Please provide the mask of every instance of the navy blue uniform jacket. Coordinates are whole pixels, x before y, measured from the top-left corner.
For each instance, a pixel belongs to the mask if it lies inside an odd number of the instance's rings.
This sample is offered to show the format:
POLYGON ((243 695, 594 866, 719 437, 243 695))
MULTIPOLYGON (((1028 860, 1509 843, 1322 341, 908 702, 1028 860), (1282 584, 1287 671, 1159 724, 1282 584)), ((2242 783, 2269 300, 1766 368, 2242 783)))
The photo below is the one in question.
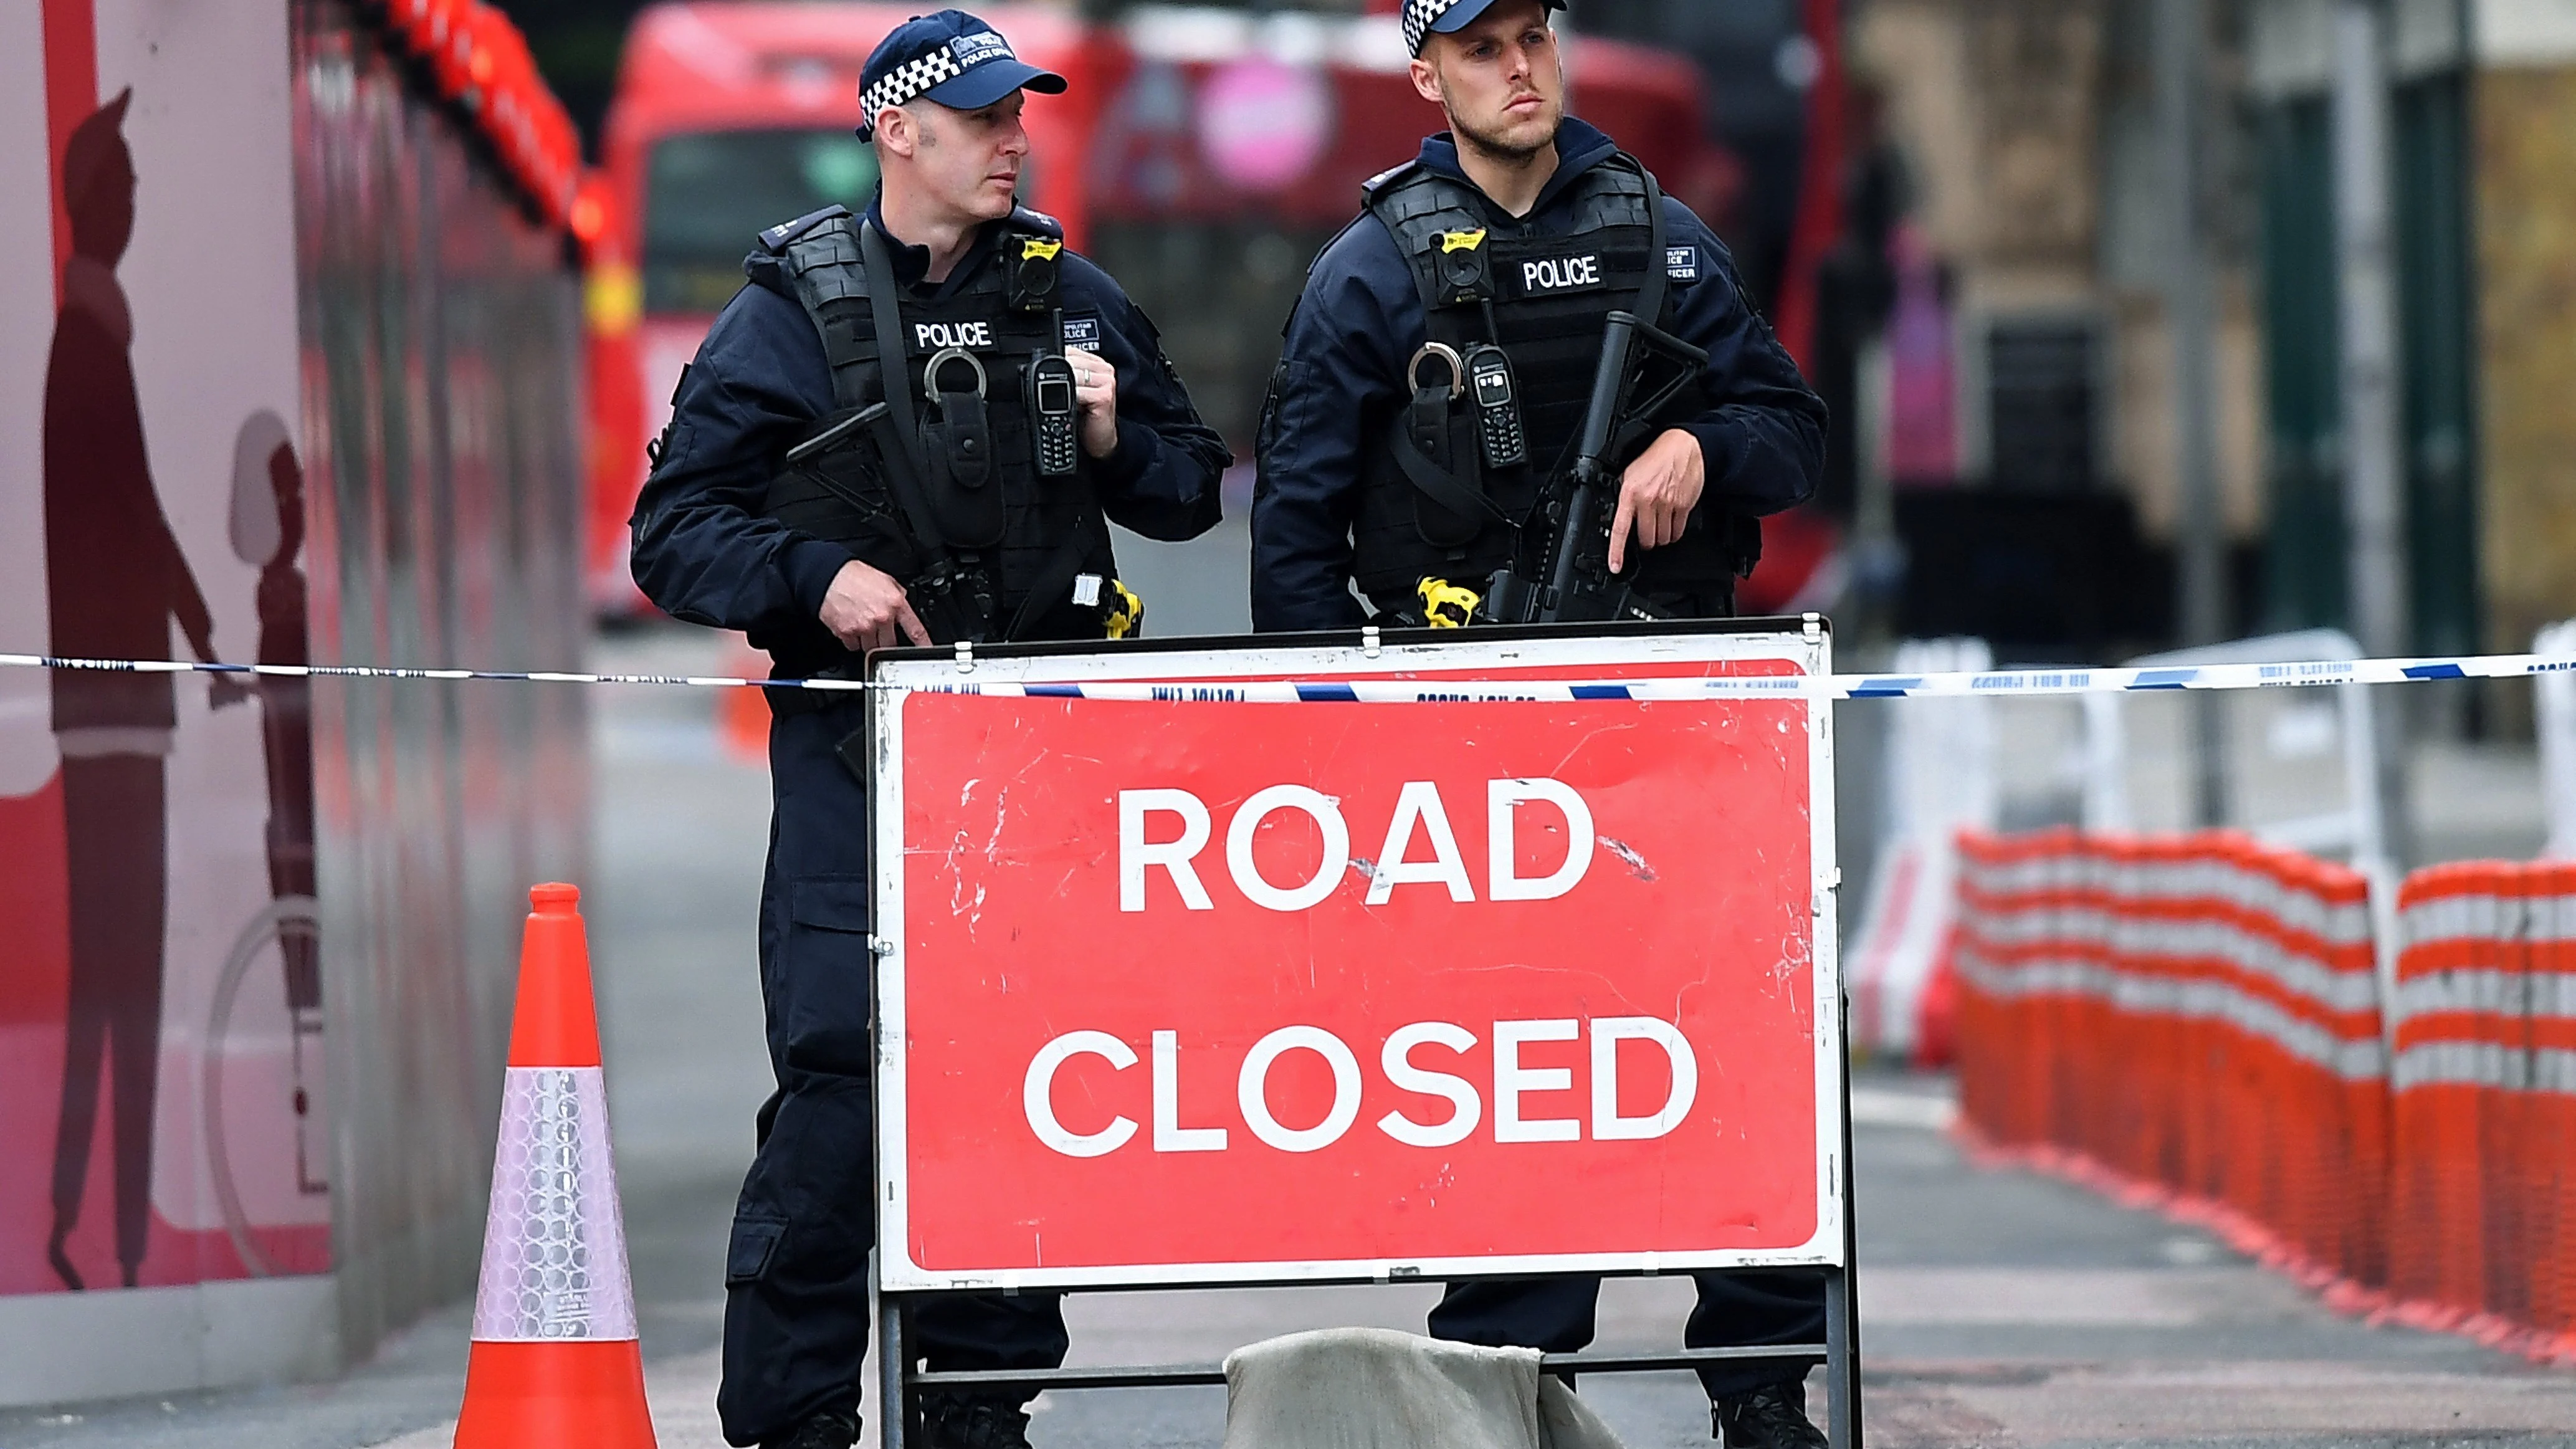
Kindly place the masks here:
MULTIPOLYGON (((1388 228, 1365 213, 1317 259, 1289 325, 1273 413, 1259 443, 1260 472, 1252 509, 1252 615, 1257 631, 1349 628, 1363 622, 1366 610, 1351 591, 1352 540, 1363 450, 1383 446, 1405 395, 1403 366, 1427 336, 1427 319, 1413 274, 1388 228)), ((1705 223, 1678 202, 1665 200, 1668 246, 1698 248, 1697 279, 1671 281, 1676 332, 1709 353, 1707 390, 1717 405, 1686 425, 1702 444, 1706 465, 1704 502, 1758 515, 1783 510, 1812 496, 1823 465, 1826 411, 1764 321, 1750 310, 1729 253, 1705 223)), ((1559 132, 1560 167, 1535 204, 1530 218, 1544 235, 1572 180, 1617 150, 1608 135, 1570 117, 1559 132)), ((1454 141, 1445 134, 1424 141, 1420 163, 1464 182, 1454 141)))
MULTIPOLYGON (((664 453, 642 490, 631 522, 633 578, 652 603, 681 620, 748 633, 755 645, 819 627, 819 608, 849 552, 760 516, 769 481, 780 469, 784 453, 835 406, 823 344, 775 256, 757 250, 745 261, 749 281, 718 317, 678 391, 664 453)), ((1171 541, 1193 539, 1221 519, 1220 476, 1232 459, 1221 437, 1203 423, 1161 351, 1156 328, 1103 270, 1067 250, 1059 282, 1069 325, 1089 316, 1098 320, 1098 354, 1117 369, 1119 444, 1108 460, 1094 460, 1092 478, 1109 518, 1146 537, 1171 541)), ((945 283, 921 289, 928 251, 896 243, 891 256, 898 278, 931 297, 966 287, 993 256, 997 226, 989 224, 945 283)), ((885 230, 874 206, 869 219, 885 230)))

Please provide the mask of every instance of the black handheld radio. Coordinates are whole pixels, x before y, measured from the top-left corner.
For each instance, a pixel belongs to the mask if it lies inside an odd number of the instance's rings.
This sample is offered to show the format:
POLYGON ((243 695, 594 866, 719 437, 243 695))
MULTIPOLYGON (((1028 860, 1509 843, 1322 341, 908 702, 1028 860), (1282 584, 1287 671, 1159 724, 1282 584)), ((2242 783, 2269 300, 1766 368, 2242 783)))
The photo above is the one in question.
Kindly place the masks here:
POLYGON ((1042 477, 1061 478, 1075 473, 1079 455, 1078 411, 1075 373, 1072 364, 1061 352, 1041 352, 1034 357, 1028 369, 1029 410, 1032 421, 1036 472, 1042 477))
POLYGON ((1476 411, 1478 435, 1486 467, 1497 469, 1517 468, 1527 462, 1528 453, 1510 360, 1500 347, 1489 344, 1470 349, 1464 359, 1468 395, 1476 411))

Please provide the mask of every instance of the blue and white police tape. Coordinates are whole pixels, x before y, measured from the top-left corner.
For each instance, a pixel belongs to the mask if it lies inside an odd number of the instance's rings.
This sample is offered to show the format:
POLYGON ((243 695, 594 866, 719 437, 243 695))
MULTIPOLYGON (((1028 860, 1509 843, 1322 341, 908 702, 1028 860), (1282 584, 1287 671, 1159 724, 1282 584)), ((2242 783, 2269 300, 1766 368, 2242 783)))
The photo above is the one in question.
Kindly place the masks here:
POLYGON ((1133 702, 1380 703, 1551 701, 1677 701, 1730 698, 1885 699, 1921 697, 2035 697, 2161 691, 2221 691, 2356 684, 2394 684, 2576 672, 2576 658, 2530 654, 2264 664, 2034 669, 1922 674, 1755 675, 1639 680, 1450 680, 1352 679, 1317 681, 1142 680, 1058 681, 955 680, 905 685, 830 679, 755 680, 735 677, 326 665, 288 665, 62 658, 27 654, 0 654, 0 667, 169 674, 188 673, 296 679, 324 678, 772 689, 855 692, 889 688, 985 696, 1133 702))

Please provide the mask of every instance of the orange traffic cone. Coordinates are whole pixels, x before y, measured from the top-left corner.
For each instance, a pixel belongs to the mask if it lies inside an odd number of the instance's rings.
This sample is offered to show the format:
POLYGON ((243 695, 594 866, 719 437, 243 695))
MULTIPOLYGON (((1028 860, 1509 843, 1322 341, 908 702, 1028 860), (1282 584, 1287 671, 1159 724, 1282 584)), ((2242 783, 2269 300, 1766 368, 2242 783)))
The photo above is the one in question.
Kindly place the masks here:
POLYGON ((611 1155, 598 1030, 577 888, 553 883, 534 887, 526 928, 465 1394, 455 1449, 519 1449, 575 1445, 590 1449, 656 1449, 645 1398, 635 1311, 611 1155))

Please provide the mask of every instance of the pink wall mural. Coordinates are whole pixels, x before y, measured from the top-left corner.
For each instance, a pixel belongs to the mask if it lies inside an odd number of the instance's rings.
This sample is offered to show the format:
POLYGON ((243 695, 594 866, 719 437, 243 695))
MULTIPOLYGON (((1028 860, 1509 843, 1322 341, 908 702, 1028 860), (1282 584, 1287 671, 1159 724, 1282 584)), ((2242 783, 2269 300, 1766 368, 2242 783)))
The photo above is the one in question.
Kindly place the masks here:
MULTIPOLYGON (((0 1295, 85 1291, 327 1271, 331 1262, 309 698, 305 689, 197 676, 20 672, 0 687, 0 1295)), ((303 478, 297 447, 296 294, 285 8, 265 3, 169 7, 132 0, 46 0, 0 39, 1 89, 41 98, 42 112, 0 122, 0 182, 16 200, 0 228, 0 261, 14 276, 52 275, 49 316, 1 319, 0 354, 0 641, 70 657, 303 660, 306 647, 303 478)))

